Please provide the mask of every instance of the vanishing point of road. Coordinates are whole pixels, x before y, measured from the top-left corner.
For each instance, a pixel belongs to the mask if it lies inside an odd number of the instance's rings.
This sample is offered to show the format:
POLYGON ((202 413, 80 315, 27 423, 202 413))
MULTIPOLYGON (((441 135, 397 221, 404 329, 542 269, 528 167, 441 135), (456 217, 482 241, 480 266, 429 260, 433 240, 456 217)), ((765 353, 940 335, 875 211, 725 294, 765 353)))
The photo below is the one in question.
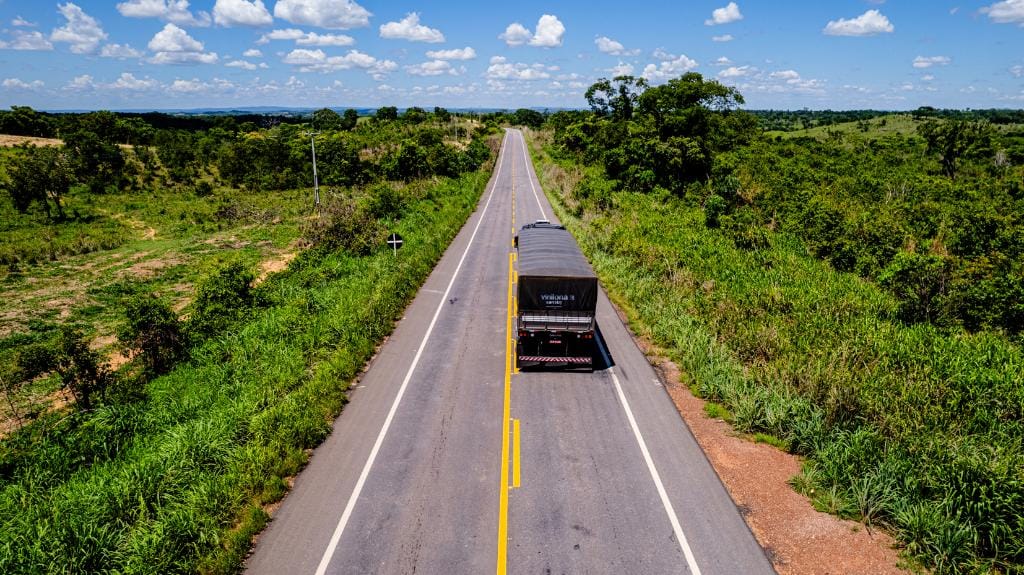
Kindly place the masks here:
POLYGON ((593 373, 516 371, 512 327, 515 227, 541 219, 556 220, 536 178, 522 133, 507 129, 493 175, 475 211, 446 252, 358 384, 328 439, 315 451, 245 564, 249 575, 424 574, 670 574, 773 574, 772 567, 647 361, 602 291, 597 308, 602 360, 593 373))

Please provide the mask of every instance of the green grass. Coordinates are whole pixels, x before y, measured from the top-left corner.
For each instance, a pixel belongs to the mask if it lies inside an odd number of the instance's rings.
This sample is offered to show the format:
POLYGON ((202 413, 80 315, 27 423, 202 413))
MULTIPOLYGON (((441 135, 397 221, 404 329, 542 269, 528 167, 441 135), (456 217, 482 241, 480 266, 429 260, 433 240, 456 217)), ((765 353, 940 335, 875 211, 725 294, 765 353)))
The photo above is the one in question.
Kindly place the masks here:
MULTIPOLYGON (((779 137, 786 139, 807 137, 825 141, 837 134, 844 136, 858 136, 870 138, 877 138, 891 136, 912 137, 917 135, 917 127, 925 122, 925 119, 915 119, 911 113, 898 113, 880 116, 862 122, 856 121, 838 123, 830 125, 787 131, 766 131, 765 136, 772 138, 779 137)), ((995 124, 996 130, 1002 132, 1019 130, 1022 126, 1013 124, 995 124)))
POLYGON ((406 241, 398 258, 383 249, 368 257, 354 257, 340 253, 305 252, 282 273, 271 277, 260 289, 269 303, 250 321, 196 349, 190 362, 147 384, 144 401, 102 407, 91 413, 61 418, 61 414, 48 414, 0 444, 0 572, 16 574, 108 571, 123 573, 225 573, 237 571, 254 535, 268 520, 262 507, 282 497, 286 479, 305 464, 307 450, 322 441, 345 402, 348 385, 387 334, 473 208, 489 176, 480 171, 455 180, 441 180, 424 188, 394 228, 406 241))
POLYGON ((943 573, 1002 572, 1021 569, 1024 559, 1024 359, 1021 349, 996 332, 967 333, 898 322, 894 298, 870 282, 837 270, 809 255, 799 239, 771 232, 764 250, 740 250, 723 232, 706 228, 702 209, 666 195, 614 194, 611 208, 604 211, 580 203, 573 193, 581 178, 600 178, 598 170, 555 161, 542 152, 535 152, 542 181, 561 221, 573 232, 613 300, 626 311, 633 328, 668 353, 701 396, 728 409, 738 431, 762 436, 808 458, 816 507, 891 528, 911 553, 943 573))
POLYGON ((705 402, 704 409, 706 415, 711 418, 718 419, 728 422, 732 420, 732 414, 727 408, 720 404, 711 401, 705 402))

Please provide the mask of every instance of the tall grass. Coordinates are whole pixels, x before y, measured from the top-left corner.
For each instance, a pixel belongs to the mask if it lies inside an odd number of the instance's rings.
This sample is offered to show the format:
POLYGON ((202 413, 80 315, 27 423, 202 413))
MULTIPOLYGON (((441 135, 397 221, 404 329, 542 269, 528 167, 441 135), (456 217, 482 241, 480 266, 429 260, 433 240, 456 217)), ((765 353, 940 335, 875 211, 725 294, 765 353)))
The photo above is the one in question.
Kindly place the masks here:
POLYGON ((149 383, 144 401, 108 406, 62 419, 56 414, 45 417, 0 444, 0 573, 118 572, 123 573, 220 573, 237 571, 252 539, 268 518, 263 506, 283 497, 287 477, 297 472, 307 460, 306 451, 329 434, 331 422, 345 403, 347 386, 387 333, 471 211, 486 182, 486 173, 477 173, 439 182, 417 198, 393 227, 406 241, 397 258, 385 249, 364 257, 310 250, 261 287, 270 303, 250 321, 193 351, 192 361, 149 383))
POLYGON ((624 308, 635 328, 667 351, 696 393, 725 407, 739 431, 768 434, 807 459, 805 475, 797 482, 820 509, 892 529, 912 555, 941 573, 1020 572, 1024 564, 1024 358, 1021 349, 996 332, 970 334, 922 325, 908 326, 896 320, 897 302, 874 284, 835 270, 811 256, 793 236, 769 233, 764 249, 740 250, 722 231, 706 228, 704 211, 668 196, 615 193, 603 206, 579 194, 594 188, 599 173, 538 154, 544 186, 562 222, 573 232, 613 299, 624 308))

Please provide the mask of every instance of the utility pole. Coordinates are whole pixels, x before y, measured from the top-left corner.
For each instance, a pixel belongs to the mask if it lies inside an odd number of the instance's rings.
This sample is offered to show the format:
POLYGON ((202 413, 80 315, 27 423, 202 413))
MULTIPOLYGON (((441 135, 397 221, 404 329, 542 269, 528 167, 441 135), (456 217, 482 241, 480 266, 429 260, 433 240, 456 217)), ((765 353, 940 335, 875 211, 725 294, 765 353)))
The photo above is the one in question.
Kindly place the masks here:
POLYGON ((320 210, 320 200, 318 180, 316 160, 315 143, 315 136, 320 134, 320 132, 306 132, 303 134, 310 136, 311 143, 314 183, 314 202, 317 213, 319 214, 320 210))

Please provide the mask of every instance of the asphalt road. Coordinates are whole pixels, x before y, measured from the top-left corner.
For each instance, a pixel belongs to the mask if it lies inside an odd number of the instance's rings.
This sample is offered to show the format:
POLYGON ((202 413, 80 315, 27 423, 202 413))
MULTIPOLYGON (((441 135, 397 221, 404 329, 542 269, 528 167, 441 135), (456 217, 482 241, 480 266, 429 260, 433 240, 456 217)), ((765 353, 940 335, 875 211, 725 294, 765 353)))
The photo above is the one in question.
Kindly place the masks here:
POLYGON ((598 322, 608 366, 591 373, 516 372, 510 365, 510 306, 513 228, 543 218, 556 221, 535 177, 521 133, 509 129, 494 173, 477 209, 455 239, 360 382, 329 438, 316 450, 246 563, 248 574, 563 573, 665 573, 746 574, 773 573, 772 568, 653 371, 602 292, 598 306, 598 322))

